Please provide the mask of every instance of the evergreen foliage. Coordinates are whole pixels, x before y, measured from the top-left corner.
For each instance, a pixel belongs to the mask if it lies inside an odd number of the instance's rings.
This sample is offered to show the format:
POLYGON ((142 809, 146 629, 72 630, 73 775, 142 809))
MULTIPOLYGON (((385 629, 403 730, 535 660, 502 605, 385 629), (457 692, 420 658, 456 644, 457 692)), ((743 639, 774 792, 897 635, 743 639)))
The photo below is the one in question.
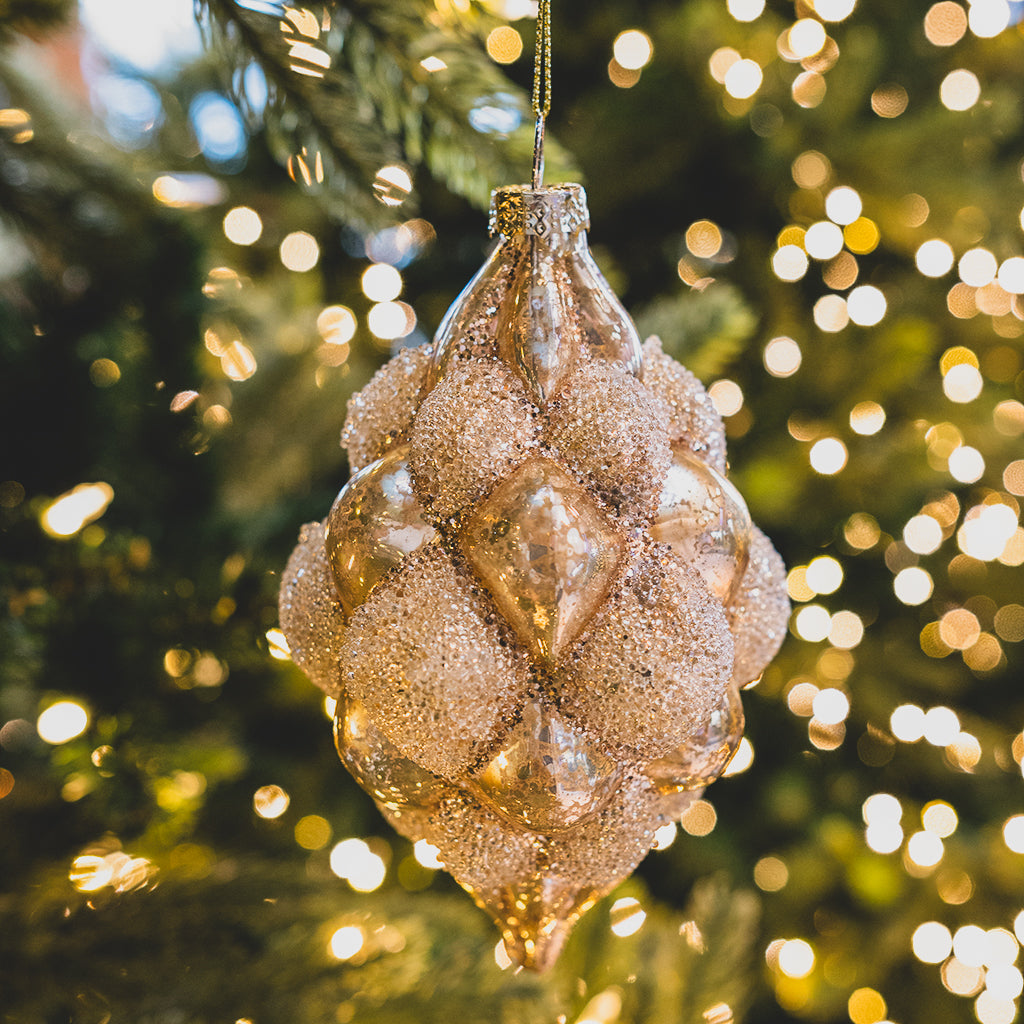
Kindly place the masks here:
POLYGON ((591 239, 606 275, 641 324, 705 379, 738 382, 745 402, 728 420, 732 477, 792 568, 827 554, 842 564, 843 585, 796 602, 857 614, 865 635, 851 650, 793 632, 776 663, 744 698, 754 765, 708 790, 718 821, 707 836, 681 835, 581 923, 551 976, 515 976, 494 966, 495 931, 448 876, 422 868, 336 761, 319 696, 290 663, 271 657, 278 578, 300 522, 322 517, 347 473, 337 441, 347 399, 387 356, 391 343, 371 336, 360 278, 371 260, 397 258, 418 325, 401 343, 424 343, 484 256, 488 190, 529 175, 531 19, 517 19, 525 56, 500 69, 485 51, 503 4, 373 0, 293 8, 268 0, 205 0, 198 5, 209 51, 171 74, 115 69, 156 100, 157 115, 121 134, 71 86, 78 70, 45 65, 66 56, 73 6, 64 0, 0 0, 0 538, 0 1014, 5 1022, 428 1021, 575 1022, 619 1006, 610 1023, 721 1024, 724 1004, 750 1023, 1007 1020, 977 995, 913 953, 914 932, 924 921, 1024 934, 1024 858, 1002 831, 1021 811, 1024 532, 991 558, 964 537, 978 512, 999 504, 1018 517, 1024 484, 1024 308, 1007 272, 1002 288, 920 273, 914 259, 923 241, 944 238, 957 256, 984 248, 1001 263, 1024 254, 1021 110, 1024 38, 1020 25, 938 46, 921 29, 928 6, 862 0, 848 18, 824 24, 839 56, 783 61, 778 39, 814 8, 778 0, 750 23, 731 18, 724 0, 554 3, 555 78, 547 178, 584 177, 594 221, 591 239), (837 185, 856 189, 879 240, 846 232, 859 275, 839 288, 835 259, 815 260, 797 282, 780 281, 771 258, 825 216, 825 196, 837 185), (936 800, 955 808, 958 821, 934 867, 868 845, 862 807, 877 792, 898 797, 908 839, 936 800), (248 128, 243 147, 228 160, 203 149, 193 114, 202 98, 231 96, 248 128), (103 515, 62 539, 41 529, 44 511, 78 484, 105 482, 115 495, 103 515), (329 869, 332 846, 362 836, 389 867, 383 887, 359 894, 329 869), (870 283, 888 303, 878 325, 823 329, 816 302, 870 283), (951 742, 898 740, 891 715, 901 705, 955 710, 961 734, 951 742), (629 89, 608 81, 612 40, 633 26, 649 33, 655 57, 629 89), (765 69, 757 94, 737 100, 709 72, 709 59, 727 46, 765 69), (44 743, 35 722, 58 699, 87 708, 88 729, 65 743, 44 743), (817 724, 793 696, 796 685, 847 693, 851 709, 840 729, 817 724), (949 109, 938 99, 945 76, 966 68, 979 78, 981 99, 966 110, 949 109), (307 272, 286 269, 278 247, 297 230, 316 238, 320 258, 307 272), (798 938, 814 948, 815 965, 802 979, 779 970, 775 941, 798 938), (788 377, 765 372, 765 344, 779 335, 796 339, 803 361, 788 377), (330 344, 316 324, 332 305, 350 306, 360 326, 347 344, 330 344), (263 234, 247 246, 225 237, 224 214, 242 205, 259 212, 263 234), (957 362, 980 368, 981 394, 967 402, 944 393, 944 373, 957 362), (634 896, 649 916, 633 937, 610 933, 610 903, 634 896), (915 605, 895 597, 895 574, 914 565, 928 571, 935 592, 915 605), (923 513, 942 526, 940 547, 919 555, 903 540, 906 523, 923 513), (849 460, 837 474, 815 472, 808 453, 825 436, 842 440, 849 460), (723 259, 693 255, 684 238, 700 219, 720 227, 723 259), (382 205, 373 186, 388 164, 410 171, 413 193, 382 205), (288 810, 272 820, 254 814, 253 793, 272 783, 290 794, 288 810), (978 637, 956 650, 938 624, 956 610, 974 617, 978 637), (366 944, 344 962, 328 953, 332 933, 359 925, 366 944), (865 401, 885 408, 885 424, 873 434, 851 428, 850 411, 865 401), (794 102, 794 80, 818 73, 827 89, 817 106, 794 102), (953 477, 949 455, 975 448, 985 470, 953 477), (885 1016, 868 1020, 853 997, 869 988, 885 997, 885 1016), (826 176, 802 185, 796 161, 823 155, 826 176), (103 885, 97 860, 123 872, 103 885))

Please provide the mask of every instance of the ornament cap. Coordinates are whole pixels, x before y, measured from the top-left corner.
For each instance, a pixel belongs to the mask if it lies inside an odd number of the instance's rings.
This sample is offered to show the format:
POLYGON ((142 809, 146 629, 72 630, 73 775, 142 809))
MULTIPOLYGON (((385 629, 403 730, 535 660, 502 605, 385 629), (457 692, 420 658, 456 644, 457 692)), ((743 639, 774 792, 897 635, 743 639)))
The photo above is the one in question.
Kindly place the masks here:
POLYGON ((505 186, 494 190, 491 197, 489 228, 491 235, 499 234, 507 238, 523 236, 541 239, 553 247, 560 247, 569 244, 579 232, 590 228, 589 213, 585 191, 580 184, 564 183, 535 189, 524 185, 505 186))

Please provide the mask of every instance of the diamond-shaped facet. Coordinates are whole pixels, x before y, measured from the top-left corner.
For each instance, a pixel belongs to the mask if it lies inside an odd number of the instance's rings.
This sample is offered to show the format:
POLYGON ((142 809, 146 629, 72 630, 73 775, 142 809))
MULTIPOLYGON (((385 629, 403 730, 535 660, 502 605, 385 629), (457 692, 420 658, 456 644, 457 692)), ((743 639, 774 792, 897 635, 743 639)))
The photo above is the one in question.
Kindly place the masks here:
POLYGON ((530 248, 502 306, 497 336, 500 357, 510 366, 515 369, 530 388, 538 404, 543 407, 565 381, 576 361, 578 345, 578 323, 573 311, 570 289, 564 271, 556 263, 546 246, 539 243, 530 248))
POLYGON ((468 524, 461 539, 464 553, 492 595, 501 612, 534 654, 554 664, 604 600, 621 557, 621 542, 585 490, 553 461, 539 457, 524 464, 492 493, 468 524))
POLYGON ((583 734, 573 728, 553 709, 539 699, 526 702, 519 722, 510 729, 499 752, 474 779, 481 795, 506 816, 534 831, 545 833, 566 829, 601 809, 607 802, 618 783, 620 774, 616 763, 598 750, 583 734))

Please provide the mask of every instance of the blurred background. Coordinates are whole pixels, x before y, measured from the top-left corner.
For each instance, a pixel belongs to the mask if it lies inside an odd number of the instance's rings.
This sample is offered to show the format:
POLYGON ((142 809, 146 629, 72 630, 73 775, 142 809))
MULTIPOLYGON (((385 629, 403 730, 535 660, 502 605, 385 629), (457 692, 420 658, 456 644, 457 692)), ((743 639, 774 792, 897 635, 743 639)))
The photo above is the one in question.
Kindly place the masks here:
POLYGON ((488 190, 528 178, 532 135, 529 95, 536 6, 527 0, 364 0, 293 7, 265 0, 8 0, 0 3, 0 863, 0 1019, 11 1024, 405 1022, 537 1024, 1017 1021, 1024 918, 1024 533, 1019 522, 1024 483, 1024 2, 889 3, 884 0, 599 0, 553 4, 554 88, 547 180, 580 179, 589 191, 594 255, 641 328, 704 380, 729 427, 731 476, 790 566, 791 632, 777 660, 744 698, 748 735, 734 763, 624 885, 583 918, 556 969, 541 977, 509 970, 492 925, 430 857, 391 833, 335 757, 325 702, 291 663, 276 621, 279 577, 301 523, 323 517, 348 474, 337 440, 347 399, 398 346, 423 344, 485 255, 488 190))

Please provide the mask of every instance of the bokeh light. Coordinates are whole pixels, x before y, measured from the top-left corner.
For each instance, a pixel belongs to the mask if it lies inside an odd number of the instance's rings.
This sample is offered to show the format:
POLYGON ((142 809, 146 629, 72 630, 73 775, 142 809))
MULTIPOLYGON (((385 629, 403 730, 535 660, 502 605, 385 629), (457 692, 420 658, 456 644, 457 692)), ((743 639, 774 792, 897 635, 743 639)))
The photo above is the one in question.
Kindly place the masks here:
POLYGON ((413 846, 413 851, 415 859, 421 866, 430 870, 439 870, 444 867, 439 858, 439 851, 437 847, 425 840, 421 839, 416 841, 413 846))
POLYGON ((757 19, 763 13, 765 6, 765 0, 727 0, 727 10, 734 19, 740 22, 751 22, 757 19))
POLYGON ((921 740, 924 736, 926 715, 922 708, 911 704, 907 704, 898 706, 892 713, 890 719, 890 728, 895 738, 903 742, 912 743, 921 740))
POLYGON ((894 590, 897 597, 904 604, 914 606, 922 604, 930 598, 933 592, 934 584, 931 575, 925 570, 916 566, 911 566, 900 570, 896 575, 893 582, 894 590))
POLYGON ((362 289, 367 298, 375 302, 387 302, 397 298, 401 292, 403 284, 401 274, 395 267, 385 263, 374 263, 364 271, 361 281, 362 289))
MULTIPOLYGON (((927 711, 924 718, 924 739, 933 746, 942 747, 954 742, 960 735, 960 722, 958 717, 952 709, 944 706, 936 706, 927 711)), ((966 621, 962 627, 968 630, 974 629, 966 621)))
POLYGON ((886 413, 882 406, 872 401, 863 401, 856 404, 851 411, 849 419, 851 428, 854 432, 864 436, 870 436, 878 433, 884 425, 886 420, 886 413))
POLYGON ((811 225, 807 230, 804 241, 804 245, 808 254, 812 257, 819 260, 829 260, 838 254, 843 248, 844 238, 842 229, 836 224, 830 221, 820 221, 811 225))
POLYGON ((819 556, 812 560, 806 568, 805 579, 808 586, 815 594, 832 594, 839 588, 843 581, 844 576, 841 564, 834 558, 830 556, 819 556))
POLYGON ((702 259, 710 259, 717 255, 721 249, 723 241, 721 230, 714 222, 707 220, 699 220, 690 225, 685 234, 685 242, 690 253, 695 256, 702 259))
POLYGON ((941 839, 933 833, 926 831, 919 831, 910 836, 907 842, 907 854, 911 861, 919 867, 928 868, 934 867, 941 861, 944 854, 944 846, 941 839))
POLYGON ((779 970, 788 977, 795 978, 802 978, 808 976, 815 967, 815 956, 813 948, 804 939, 792 939, 784 942, 778 952, 778 962, 779 970))
POLYGON ((518 31, 510 26, 506 25, 496 27, 488 34, 485 45, 488 55, 496 62, 500 64, 512 64, 519 58, 523 50, 523 40, 518 31))
POLYGON ((846 720, 850 710, 850 701, 846 694, 838 689, 830 687, 819 691, 815 696, 812 705, 814 717, 824 725, 836 725, 846 720))
POLYGON ((809 265, 808 257, 804 249, 796 245, 783 245, 775 253, 772 258, 772 268, 777 277, 782 281, 793 282, 801 279, 807 272, 809 265))
POLYGON ((751 98, 759 89, 763 80, 762 68, 754 61, 750 59, 740 59, 731 65, 725 73, 723 81, 726 89, 730 96, 739 99, 751 98))
POLYGON ((926 830, 942 838, 947 838, 955 832, 958 825, 958 817, 954 808, 949 804, 939 799, 928 803, 922 810, 922 823, 926 830))
POLYGON ((108 483, 80 484, 63 494, 45 507, 40 517, 40 524, 45 532, 53 537, 60 538, 70 537, 80 532, 85 526, 101 517, 113 499, 115 493, 108 483))
POLYGON ((818 299, 813 308, 813 318, 816 325, 823 331, 830 333, 836 333, 842 330, 848 325, 850 318, 846 301, 841 295, 829 294, 818 299))
POLYGON ((849 997, 847 1001, 847 1012, 852 1024, 884 1024, 883 1019, 887 1012, 887 1005, 881 994, 872 988, 863 987, 855 990, 849 997))
POLYGON ((912 948, 915 956, 924 963, 933 964, 942 963, 949 955, 952 950, 952 935, 947 927, 939 922, 932 921, 921 924, 915 931, 912 938, 912 948))
POLYGON ((905 88, 897 83, 887 83, 875 89, 871 96, 871 106, 874 113, 883 118, 894 118, 903 114, 907 108, 909 101, 909 96, 905 88))
POLYGON ((643 31, 636 29, 631 29, 622 32, 617 36, 613 44, 613 57, 623 69, 635 71, 640 70, 648 64, 653 56, 653 45, 649 36, 643 31))
POLYGON ((738 413, 743 405, 744 397, 743 392, 737 382, 724 378, 715 381, 708 387, 708 394, 718 413, 724 417, 732 416, 738 413))
POLYGON ((935 552, 941 544, 943 539, 943 532, 941 524, 931 515, 920 514, 911 518, 906 524, 903 531, 904 542, 910 550, 918 554, 926 555, 935 552))
POLYGON ((724 777, 733 776, 747 771, 752 765, 754 761, 754 749, 749 737, 743 736, 723 772, 724 777))
POLYGON ((228 211, 223 220, 223 228, 226 238, 237 245, 244 246, 252 245, 261 238, 263 227, 262 220, 257 212, 248 206, 238 206, 228 211))
POLYGON ((317 329, 325 343, 336 345, 347 344, 354 337, 357 327, 357 320, 352 310, 345 306, 334 305, 325 307, 317 317, 317 329))
POLYGON ((941 239, 930 239, 919 246, 915 254, 915 262, 918 269, 923 275, 933 278, 938 278, 943 276, 951 270, 955 261, 955 257, 952 247, 945 241, 941 239))
POLYGON ((830 191, 826 197, 825 204, 826 213, 831 220, 838 225, 850 225, 860 217, 862 210, 862 201, 859 195, 854 189, 847 186, 840 186, 830 191))
POLYGON ((827 610, 820 605, 810 604, 798 610, 794 619, 794 630, 800 638, 810 642, 819 642, 827 638, 831 624, 831 617, 827 610))
POLYGON ((680 819, 680 825, 685 832, 691 836, 700 837, 710 834, 714 829, 717 823, 717 813, 710 802, 699 798, 689 806, 680 819))
POLYGON ((995 257, 990 251, 981 247, 966 251, 958 262, 958 270, 960 278, 964 283, 976 288, 983 287, 995 279, 999 266, 995 257))
POLYGON ((962 483, 973 483, 977 481, 984 475, 985 467, 984 459, 980 451, 971 446, 960 446, 953 451, 949 457, 949 471, 953 478, 962 483))
POLYGON ((49 706, 38 716, 36 727, 38 734, 43 741, 52 745, 60 745, 78 737, 88 728, 90 719, 89 714, 83 706, 73 701, 59 701, 49 706))
POLYGON ((964 111, 969 109, 977 103, 980 97, 980 83, 976 75, 965 69, 958 69, 949 73, 943 80, 940 86, 940 100, 945 107, 952 111, 964 111))
POLYGON ((1010 5, 1006 0, 976 0, 968 6, 968 25, 972 33, 979 38, 991 38, 996 36, 1009 26, 1012 15, 1010 5))
POLYGON ((281 786, 271 784, 260 787, 253 795, 253 806, 256 813, 259 817, 270 820, 275 819, 283 815, 290 805, 290 796, 281 786))
POLYGON ((412 332, 416 325, 416 316, 411 306, 403 302, 388 301, 375 304, 370 310, 367 316, 367 323, 372 334, 382 340, 390 341, 405 337, 412 332))
POLYGON ((801 367, 802 355, 799 344, 791 338, 783 336, 771 339, 764 348, 763 359, 766 370, 774 377, 785 378, 793 375, 801 367))
POLYGON ((784 860, 774 856, 768 856, 760 859, 755 865, 753 875, 755 883, 763 892, 778 892, 786 886, 789 880, 789 872, 784 860))
POLYGON ((849 315, 851 321, 859 326, 876 326, 883 318, 887 310, 887 303, 883 294, 877 287, 870 285, 863 285, 853 289, 847 297, 847 307, 849 315))
POLYGON ((846 466, 848 455, 846 447, 839 439, 832 437, 826 437, 815 442, 809 453, 810 462, 813 469, 821 475, 833 475, 838 473, 846 466))
POLYGON ((810 57, 819 52, 825 44, 827 37, 824 27, 820 21, 814 18, 800 18, 788 30, 787 41, 789 49, 797 59, 802 60, 810 57))
POLYGON ((851 15, 856 7, 857 0, 813 0, 813 8, 815 12, 824 22, 841 22, 851 15))
POLYGON ((926 13, 924 21, 924 31, 928 41, 937 46, 951 46, 960 41, 966 33, 968 25, 966 11, 962 5, 951 0, 941 0, 941 2, 933 4, 926 13))
POLYGON ((351 960, 363 949, 365 938, 362 928, 355 925, 348 925, 337 929, 332 935, 330 941, 330 949, 332 956, 341 961, 351 960))
POLYGON ((1024 814, 1018 814, 1007 819, 1003 827, 1003 839, 1008 849, 1015 853, 1024 854, 1024 814))
POLYGON ((974 401, 981 393, 985 382, 978 368, 967 363, 961 363, 951 368, 943 377, 943 392, 950 400, 961 404, 965 404, 974 401))
POLYGON ((386 876, 386 865, 382 857, 375 853, 363 839, 350 838, 341 841, 332 848, 329 859, 330 867, 335 875, 347 881, 356 892, 373 892, 382 884, 386 876))
POLYGON ((637 899, 630 897, 623 897, 613 902, 609 910, 609 914, 611 921, 611 932, 618 937, 626 937, 634 934, 640 930, 646 919, 646 913, 637 899))
POLYGON ((311 270, 317 265, 320 255, 319 245, 314 237, 305 231, 297 231, 289 234, 282 240, 279 249, 280 260, 287 269, 296 272, 306 272, 311 270))

